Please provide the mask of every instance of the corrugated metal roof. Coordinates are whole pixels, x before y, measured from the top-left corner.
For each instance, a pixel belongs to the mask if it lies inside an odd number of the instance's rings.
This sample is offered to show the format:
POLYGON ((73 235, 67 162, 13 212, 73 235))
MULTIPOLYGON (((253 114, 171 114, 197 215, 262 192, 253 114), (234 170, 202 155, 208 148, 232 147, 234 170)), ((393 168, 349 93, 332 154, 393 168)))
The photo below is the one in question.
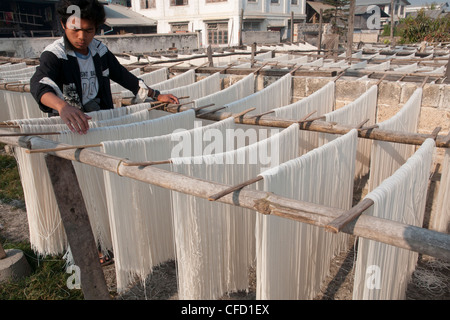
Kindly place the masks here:
MULTIPOLYGON (((443 18, 446 14, 444 10, 425 10, 425 16, 432 19, 436 19, 442 16, 443 18)), ((410 12, 412 13, 408 13, 407 16, 410 16, 414 18, 417 17, 418 13, 419 12, 410 12)))
POLYGON ((157 21, 142 15, 134 11, 130 8, 119 5, 109 4, 104 6, 106 15, 106 20, 105 24, 112 27, 116 27, 123 26, 121 27, 130 26, 155 26, 157 23, 157 21))
MULTIPOLYGON (((390 0, 356 0, 356 5, 390 5, 390 0)), ((404 5, 410 5, 410 2, 407 0, 400 0, 401 3, 402 1, 404 5)))
POLYGON ((324 11, 330 9, 334 9, 334 7, 330 5, 321 2, 307 1, 305 2, 312 7, 316 12, 320 13, 320 9, 322 9, 324 11))

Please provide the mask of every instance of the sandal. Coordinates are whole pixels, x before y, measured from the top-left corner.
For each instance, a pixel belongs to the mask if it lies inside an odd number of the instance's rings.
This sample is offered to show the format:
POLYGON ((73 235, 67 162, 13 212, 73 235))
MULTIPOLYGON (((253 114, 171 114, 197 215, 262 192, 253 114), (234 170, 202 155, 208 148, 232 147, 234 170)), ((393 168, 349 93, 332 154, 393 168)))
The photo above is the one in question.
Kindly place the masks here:
POLYGON ((114 262, 113 261, 109 256, 103 255, 99 257, 99 259, 101 266, 105 266, 109 265, 114 262))

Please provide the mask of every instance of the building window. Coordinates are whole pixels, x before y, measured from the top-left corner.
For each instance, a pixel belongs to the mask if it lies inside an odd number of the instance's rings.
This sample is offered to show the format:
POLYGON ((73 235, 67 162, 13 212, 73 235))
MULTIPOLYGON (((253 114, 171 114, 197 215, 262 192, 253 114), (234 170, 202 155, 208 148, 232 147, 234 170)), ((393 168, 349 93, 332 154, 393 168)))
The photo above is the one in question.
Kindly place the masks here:
POLYGON ((156 8, 156 0, 140 0, 140 5, 142 10, 143 9, 156 8))
POLYGON ((189 27, 188 23, 184 23, 182 24, 173 24, 171 27, 171 31, 174 33, 185 33, 189 32, 189 27))
POLYGON ((271 0, 271 4, 279 4, 279 0, 271 0))
POLYGON ((298 5, 298 0, 291 0, 291 5, 298 5))
POLYGON ((207 25, 208 43, 212 45, 227 44, 228 44, 228 23, 209 23, 207 25))
POLYGON ((245 21, 243 24, 243 30, 246 31, 260 31, 261 29, 261 24, 260 22, 252 21, 245 21))
POLYGON ((188 0, 171 0, 170 5, 173 6, 179 6, 188 5, 188 0))
POLYGON ((248 3, 255 3, 258 1, 256 0, 248 0, 248 3))

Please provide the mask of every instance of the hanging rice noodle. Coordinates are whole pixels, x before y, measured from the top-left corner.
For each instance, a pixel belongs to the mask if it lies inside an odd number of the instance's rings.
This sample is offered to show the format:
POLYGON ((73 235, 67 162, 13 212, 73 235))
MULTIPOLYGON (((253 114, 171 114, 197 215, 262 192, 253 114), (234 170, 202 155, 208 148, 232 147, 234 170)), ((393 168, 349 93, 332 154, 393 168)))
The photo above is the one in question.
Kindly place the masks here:
MULTIPOLYGON (((66 248, 66 241, 60 219, 59 210, 54 195, 45 162, 44 155, 40 154, 27 154, 24 149, 17 147, 15 151, 24 192, 30 231, 30 241, 33 249, 41 255, 62 253, 66 248)), ((170 133, 179 128, 189 129, 193 127, 195 112, 191 110, 184 112, 146 121, 118 126, 95 128, 89 130, 88 134, 82 135, 65 130, 58 135, 48 137, 65 144, 74 145, 84 145, 97 144, 103 141, 155 136, 170 133)), ((103 251, 110 250, 112 246, 107 209, 103 172, 101 169, 74 161, 73 163, 88 213, 92 229, 96 240, 103 251)), ((45 131, 45 126, 30 126, 22 125, 21 132, 32 132, 32 130, 45 131)))
POLYGON ((234 113, 239 113, 253 107, 258 108, 251 113, 258 114, 289 104, 291 102, 292 90, 292 74, 287 74, 285 75, 266 87, 246 97, 227 104, 227 111, 234 113))
MULTIPOLYGON (((269 215, 258 214, 256 227, 257 271, 257 299, 312 299, 319 293, 321 285, 328 274, 332 258, 347 247, 348 235, 330 233, 321 228, 309 224, 269 215)), ((336 208, 349 209, 352 205, 354 173, 357 139, 357 131, 352 129, 349 133, 302 156, 265 171, 261 175, 264 179, 264 190, 284 197, 318 204, 336 208)))
POLYGON ((214 93, 194 100, 194 106, 199 107, 209 105, 214 103, 214 106, 210 108, 215 108, 223 106, 234 101, 242 99, 254 93, 255 79, 254 73, 251 73, 235 83, 226 88, 214 93))
MULTIPOLYGON (((354 126, 359 124, 368 119, 370 120, 363 125, 366 126, 370 126, 376 124, 376 115, 378 91, 378 85, 373 85, 364 93, 354 101, 336 110, 325 115, 326 121, 331 122, 335 122, 344 125, 349 125, 354 126)), ((356 178, 360 178, 367 174, 368 174, 370 166, 370 153, 372 144, 372 140, 359 138, 357 154, 357 160, 355 172, 356 178)), ((320 144, 326 143, 339 136, 340 135, 321 133, 319 136, 320 144)))
MULTIPOLYGON (((373 141, 372 145, 370 165, 370 177, 368 183, 368 190, 371 191, 385 179, 390 176, 405 163, 408 158, 414 153, 415 149, 414 145, 395 143, 383 141, 373 141)), ((388 130, 415 133, 417 128, 421 105, 422 97, 422 88, 417 88, 408 100, 403 106, 400 111, 396 113, 393 117, 378 124, 379 128, 383 130, 388 130)))
POLYGON ((446 233, 450 233, 450 149, 447 148, 444 155, 438 194, 437 199, 437 203, 435 213, 431 219, 430 228, 437 231, 446 233))
MULTIPOLYGON (((318 117, 330 112, 334 109, 335 99, 335 81, 330 81, 320 89, 300 100, 291 104, 274 109, 275 113, 275 117, 285 119, 295 120, 299 121, 312 112, 316 111, 312 117, 318 117)), ((317 147, 318 147, 318 134, 319 133, 305 130, 301 130, 299 134, 299 140, 298 144, 299 156, 317 147)))
MULTIPOLYGON (((175 192, 172 192, 172 196, 174 223, 174 231, 177 257, 178 293, 180 299, 216 299, 228 292, 240 290, 247 290, 249 285, 248 272, 254 262, 255 254, 254 241, 255 213, 250 210, 175 192)), ((194 177, 231 185, 235 185, 256 177, 262 170, 293 158, 297 155, 296 144, 299 128, 298 124, 294 124, 280 132, 251 145, 220 154, 186 158, 172 158, 172 171, 194 177), (281 146, 293 146, 287 149, 281 146)))
MULTIPOLYGON (((414 155, 391 176, 386 179, 365 197, 374 201, 374 205, 367 209, 364 214, 415 226, 422 227, 425 208, 428 184, 435 145, 434 139, 427 139, 414 155)), ((353 294, 353 300, 390 300, 405 299, 406 289, 418 259, 418 253, 376 241, 360 238, 358 245, 353 294)))
POLYGON ((196 81, 195 69, 191 69, 162 82, 152 85, 152 89, 158 90, 160 91, 171 90, 175 88, 182 87, 192 84, 196 81))
MULTIPOLYGON (((173 235, 172 213, 170 190, 132 179, 118 176, 117 174, 104 171, 107 200, 112 236, 117 279, 117 288, 119 292, 128 288, 137 278, 143 282, 155 266, 168 260, 175 260, 175 247, 173 235)), ((226 130, 234 130, 235 125, 233 117, 212 124, 208 126, 203 126, 188 130, 179 130, 170 134, 148 138, 132 139, 103 142, 103 151, 108 154, 120 157, 127 157, 131 161, 157 161, 170 159, 173 155, 172 153, 183 152, 182 156, 202 155, 211 143, 212 138, 214 144, 219 143, 225 145, 226 130)), ((164 169, 170 169, 169 164, 162 164, 157 166, 164 169)))
POLYGON ((217 72, 203 79, 188 85, 175 88, 168 90, 161 90, 161 94, 168 94, 170 93, 178 97, 188 96, 191 100, 195 100, 212 94, 217 92, 221 90, 221 85, 220 72, 217 72))

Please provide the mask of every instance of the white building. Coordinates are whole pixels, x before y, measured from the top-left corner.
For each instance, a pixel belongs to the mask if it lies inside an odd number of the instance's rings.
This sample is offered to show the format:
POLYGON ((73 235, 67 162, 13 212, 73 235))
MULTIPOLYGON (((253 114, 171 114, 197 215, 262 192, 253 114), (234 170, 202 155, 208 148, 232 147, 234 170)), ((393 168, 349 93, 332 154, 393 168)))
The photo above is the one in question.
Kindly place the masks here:
POLYGON ((199 32, 200 36, 201 46, 238 46, 240 41, 241 12, 243 13, 242 30, 247 31, 280 31, 281 39, 289 39, 291 14, 294 13, 294 22, 298 23, 306 18, 305 10, 306 0, 167 0, 132 0, 132 8, 139 13, 157 21, 157 33, 186 32, 199 32))

